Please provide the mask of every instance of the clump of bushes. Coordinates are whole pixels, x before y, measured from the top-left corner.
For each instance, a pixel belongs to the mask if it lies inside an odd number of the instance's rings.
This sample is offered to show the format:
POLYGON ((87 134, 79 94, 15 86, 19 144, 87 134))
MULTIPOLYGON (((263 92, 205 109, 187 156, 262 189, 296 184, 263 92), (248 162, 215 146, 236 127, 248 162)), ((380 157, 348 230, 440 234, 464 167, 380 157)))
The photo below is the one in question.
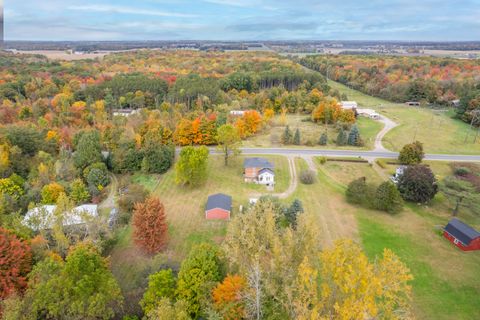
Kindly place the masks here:
POLYGON ((323 165, 324 164, 327 162, 327 158, 324 156, 322 156, 318 158, 319 163, 323 165))
POLYGON ((367 178, 364 177, 351 181, 348 187, 346 193, 347 202, 358 205, 366 208, 379 210, 394 214, 401 212, 404 204, 401 196, 395 185, 389 181, 384 182, 377 186, 367 182, 367 178))
POLYGON ((301 183, 308 185, 315 183, 316 179, 316 176, 314 171, 310 170, 302 170, 299 177, 301 183))

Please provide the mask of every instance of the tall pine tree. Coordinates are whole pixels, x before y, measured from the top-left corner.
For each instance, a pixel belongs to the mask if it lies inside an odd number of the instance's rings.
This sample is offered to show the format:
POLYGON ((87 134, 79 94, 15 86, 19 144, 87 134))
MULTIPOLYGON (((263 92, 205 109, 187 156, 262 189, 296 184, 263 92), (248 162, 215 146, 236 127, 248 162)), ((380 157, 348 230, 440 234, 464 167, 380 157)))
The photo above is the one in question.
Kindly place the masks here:
POLYGON ((298 128, 297 128, 295 132, 294 139, 293 138, 293 143, 296 145, 300 145, 301 140, 300 136, 300 132, 298 128))
POLYGON ((361 144, 361 140, 359 131, 357 126, 355 125, 354 125, 351 130, 348 136, 348 140, 347 141, 348 145, 354 146, 358 146, 361 144))
POLYGON ((167 243, 168 234, 167 233, 168 226, 166 220, 165 208, 158 198, 150 197, 144 202, 135 204, 133 219, 133 224, 134 228, 133 233, 133 237, 136 244, 147 253, 154 254, 164 249, 167 243))
POLYGON ((323 132, 319 140, 319 145, 323 145, 321 146, 327 145, 328 141, 328 137, 326 132, 323 132))
POLYGON ((344 146, 346 144, 347 140, 347 136, 344 130, 342 129, 340 129, 336 140, 336 144, 339 146, 344 146))
POLYGON ((282 136, 282 143, 285 144, 290 144, 292 139, 292 135, 289 126, 287 125, 284 132, 282 136))

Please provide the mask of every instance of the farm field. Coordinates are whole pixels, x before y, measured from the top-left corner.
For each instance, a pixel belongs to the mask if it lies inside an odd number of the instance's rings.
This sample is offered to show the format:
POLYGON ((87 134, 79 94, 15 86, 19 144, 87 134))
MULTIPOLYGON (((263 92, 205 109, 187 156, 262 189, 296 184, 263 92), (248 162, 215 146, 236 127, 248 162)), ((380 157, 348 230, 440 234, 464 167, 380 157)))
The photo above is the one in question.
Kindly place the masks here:
MULTIPOLYGON (((475 252, 467 254, 455 248, 442 237, 438 228, 446 224, 450 217, 443 199, 441 197, 433 202, 431 207, 426 207, 408 204, 403 212, 394 216, 381 212, 359 208, 346 204, 343 194, 347 184, 354 179, 365 175, 371 182, 381 180, 368 164, 327 163, 319 166, 319 182, 311 186, 302 186, 311 190, 303 191, 301 199, 309 210, 314 210, 324 217, 320 219, 322 226, 335 220, 337 215, 350 217, 350 224, 357 226, 349 236, 360 241, 370 257, 381 254, 384 248, 391 248, 407 264, 415 278, 412 283, 414 296, 413 304, 416 318, 421 319, 475 319, 480 317, 480 309, 478 309, 478 294, 480 286, 477 280, 480 275, 478 267, 480 256, 475 252), (317 194, 322 192, 322 199, 331 199, 332 202, 319 201, 314 206, 308 206, 313 200, 310 194, 317 194)), ((449 164, 442 163, 431 166, 433 170, 443 176, 449 164)), ((480 227, 480 220, 469 221, 476 227, 480 227)))
MULTIPOLYGON (((340 147, 335 144, 335 140, 338 134, 338 130, 334 126, 330 125, 327 127, 328 145, 324 146, 317 145, 320 137, 325 131, 325 126, 307 120, 311 117, 308 115, 286 115, 286 125, 281 124, 280 116, 276 116, 272 121, 272 125, 260 133, 253 136, 247 140, 243 141, 243 147, 280 147, 284 146, 281 142, 281 138, 287 124, 293 134, 298 127, 300 133, 302 144, 299 148, 304 148, 310 146, 317 148, 334 149, 352 149, 352 146, 346 146, 340 147)), ((383 124, 368 118, 358 117, 357 124, 361 136, 365 143, 364 147, 355 148, 362 150, 369 150, 373 149, 376 135, 383 128, 383 124)), ((295 145, 288 145, 289 148, 296 147, 295 145)))
POLYGON ((429 109, 414 107, 410 107, 403 104, 394 103, 364 94, 356 90, 351 89, 344 85, 333 81, 328 81, 329 85, 334 89, 346 94, 350 100, 357 101, 360 107, 372 108, 399 124, 399 126, 391 130, 384 138, 383 143, 385 147, 393 151, 399 151, 404 145, 413 141, 417 140, 423 143, 426 152, 431 153, 468 154, 480 154, 480 137, 475 144, 473 142, 475 134, 466 123, 451 117, 455 114, 451 110, 447 111, 434 111, 429 109), (465 139, 468 135, 467 143, 465 143, 465 139))

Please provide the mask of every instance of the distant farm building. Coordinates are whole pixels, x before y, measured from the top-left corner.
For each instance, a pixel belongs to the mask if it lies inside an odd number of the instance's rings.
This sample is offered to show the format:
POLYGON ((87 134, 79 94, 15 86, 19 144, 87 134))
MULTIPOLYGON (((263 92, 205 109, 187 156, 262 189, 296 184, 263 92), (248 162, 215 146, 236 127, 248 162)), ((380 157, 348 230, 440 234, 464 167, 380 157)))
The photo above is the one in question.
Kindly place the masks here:
POLYGON ((420 102, 414 101, 409 101, 404 103, 408 106, 420 106, 420 102))
POLYGON ((246 111, 242 110, 232 110, 231 112, 230 110, 230 115, 233 116, 242 116, 244 115, 246 111))
POLYGON ((342 109, 349 110, 354 110, 358 108, 358 105, 356 101, 341 101, 340 104, 342 108, 342 109))
POLYGON ((112 116, 119 116, 128 117, 136 114, 139 113, 140 110, 136 109, 114 109, 112 114, 114 115, 112 116))
POLYGON ((232 205, 232 200, 231 196, 220 193, 212 195, 211 194, 208 198, 205 211, 205 218, 209 220, 228 220, 230 217, 232 205))
POLYGON ((254 157, 256 158, 246 158, 244 162, 244 176, 245 182, 252 182, 263 185, 272 186, 275 184, 275 180, 274 165, 264 158, 254 157))
POLYGON ((446 238, 455 245, 462 250, 467 251, 480 250, 480 232, 479 232, 468 225, 454 217, 447 225, 444 229, 444 237, 446 238))
MULTIPOLYGON (((23 224, 35 230, 44 230, 51 229, 56 222, 57 218, 55 214, 56 205, 44 205, 32 209, 28 211, 23 220, 23 224)), ((98 217, 98 206, 94 204, 86 204, 74 207, 71 211, 63 213, 61 216, 62 221, 61 222, 63 226, 71 226, 82 225, 88 222, 88 220, 98 217)))
POLYGON ((457 108, 460 106, 460 100, 458 99, 454 100, 451 101, 451 106, 457 108))
POLYGON ((377 120, 381 118, 380 114, 378 114, 375 110, 371 109, 356 109, 357 114, 360 116, 367 117, 372 119, 377 120))

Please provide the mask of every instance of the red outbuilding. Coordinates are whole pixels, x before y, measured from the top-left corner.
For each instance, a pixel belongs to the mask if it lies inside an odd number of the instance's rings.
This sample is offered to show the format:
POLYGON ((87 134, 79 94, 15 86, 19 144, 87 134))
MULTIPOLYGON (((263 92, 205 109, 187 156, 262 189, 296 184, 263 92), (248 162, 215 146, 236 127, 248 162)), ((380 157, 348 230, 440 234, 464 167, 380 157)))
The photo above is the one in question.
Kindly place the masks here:
POLYGON ((463 251, 467 251, 480 250, 480 233, 468 225, 457 219, 453 218, 447 225, 444 229, 444 236, 451 242, 463 251))
POLYGON ((206 219, 213 220, 228 220, 230 217, 232 204, 232 200, 231 196, 220 193, 209 196, 206 206, 205 215, 206 219))

